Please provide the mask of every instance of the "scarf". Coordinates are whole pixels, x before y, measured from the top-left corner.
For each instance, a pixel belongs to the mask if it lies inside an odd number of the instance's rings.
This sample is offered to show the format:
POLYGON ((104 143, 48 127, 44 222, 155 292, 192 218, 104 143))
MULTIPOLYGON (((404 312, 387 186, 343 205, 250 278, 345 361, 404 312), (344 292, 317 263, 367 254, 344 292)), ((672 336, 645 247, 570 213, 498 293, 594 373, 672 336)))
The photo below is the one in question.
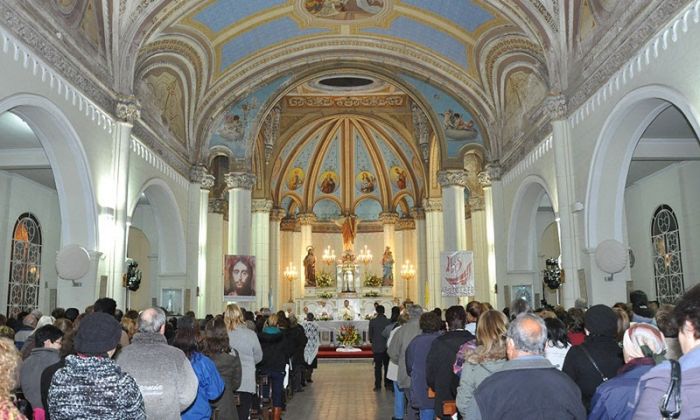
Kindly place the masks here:
POLYGON ((316 322, 310 321, 303 321, 302 325, 308 340, 306 345, 304 349, 304 361, 310 365, 316 357, 318 353, 320 343, 319 342, 319 335, 318 326, 316 322))

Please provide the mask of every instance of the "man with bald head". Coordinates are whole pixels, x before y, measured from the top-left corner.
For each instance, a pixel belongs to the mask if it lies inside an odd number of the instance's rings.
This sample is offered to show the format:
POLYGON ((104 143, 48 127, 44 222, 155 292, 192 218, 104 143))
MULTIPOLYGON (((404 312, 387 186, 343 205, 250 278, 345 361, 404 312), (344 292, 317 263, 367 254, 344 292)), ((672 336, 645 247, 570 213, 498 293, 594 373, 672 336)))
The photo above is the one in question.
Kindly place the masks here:
POLYGON ((196 397, 198 386, 198 380, 185 354, 179 349, 168 345, 164 335, 166 319, 165 312, 160 308, 150 308, 140 312, 138 320, 138 331, 134 336, 131 344, 123 349, 116 360, 123 370, 131 375, 136 381, 139 387, 145 403, 146 414, 149 419, 180 419, 180 412, 189 407, 196 397))
POLYGON ((582 403, 579 388, 568 376, 560 371, 543 357, 547 336, 546 326, 541 318, 531 313, 521 313, 510 323, 507 334, 506 346, 508 360, 499 371, 486 378, 475 391, 476 412, 468 415, 469 419, 586 419, 586 411, 582 403))

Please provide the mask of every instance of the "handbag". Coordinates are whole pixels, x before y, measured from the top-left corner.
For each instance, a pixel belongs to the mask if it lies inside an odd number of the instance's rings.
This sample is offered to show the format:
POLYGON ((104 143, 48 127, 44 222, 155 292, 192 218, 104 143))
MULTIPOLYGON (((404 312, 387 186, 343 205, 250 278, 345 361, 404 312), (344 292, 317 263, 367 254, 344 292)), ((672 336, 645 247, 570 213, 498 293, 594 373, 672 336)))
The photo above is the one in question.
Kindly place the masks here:
POLYGON ((669 360, 671 364, 671 376, 669 385, 659 404, 660 413, 663 419, 678 419, 681 413, 681 368, 679 362, 675 360, 669 360), (672 401, 674 402, 673 410, 669 410, 669 406, 672 401))
POLYGON ((583 344, 580 347, 597 372, 598 372, 601 377, 603 382, 607 382, 609 378, 603 374, 603 373, 599 368, 597 364, 583 344))

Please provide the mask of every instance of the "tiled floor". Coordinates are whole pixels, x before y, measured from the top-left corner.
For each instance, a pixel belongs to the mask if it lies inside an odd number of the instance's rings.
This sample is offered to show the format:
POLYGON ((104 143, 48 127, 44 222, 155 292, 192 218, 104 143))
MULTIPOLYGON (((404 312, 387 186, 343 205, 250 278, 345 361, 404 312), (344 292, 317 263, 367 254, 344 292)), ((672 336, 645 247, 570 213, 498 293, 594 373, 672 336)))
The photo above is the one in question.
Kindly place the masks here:
POLYGON ((306 387, 304 392, 295 394, 287 406, 287 410, 283 415, 284 420, 348 419, 388 420, 392 419, 393 403, 393 393, 383 389, 377 392, 373 391, 373 367, 370 359, 366 361, 340 362, 320 362, 318 368, 314 373, 313 378, 314 382, 306 387))

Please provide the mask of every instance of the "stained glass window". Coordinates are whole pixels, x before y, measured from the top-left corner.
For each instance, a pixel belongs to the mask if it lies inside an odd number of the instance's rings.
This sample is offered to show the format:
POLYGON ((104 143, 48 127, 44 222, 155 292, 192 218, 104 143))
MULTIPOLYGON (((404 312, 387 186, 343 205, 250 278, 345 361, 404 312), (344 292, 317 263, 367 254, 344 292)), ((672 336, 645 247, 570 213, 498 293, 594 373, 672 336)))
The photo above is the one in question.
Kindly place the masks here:
POLYGON ((23 311, 29 311, 38 308, 41 272, 41 256, 42 242, 40 225, 35 217, 29 213, 24 213, 18 219, 13 230, 10 269, 10 275, 8 299, 8 315, 13 316, 23 311))
POLYGON ((659 303, 674 303, 683 294, 684 288, 682 257, 678 222, 674 212, 668 205, 661 205, 656 210, 652 221, 651 232, 652 250, 654 261, 654 273, 657 296, 659 303))

